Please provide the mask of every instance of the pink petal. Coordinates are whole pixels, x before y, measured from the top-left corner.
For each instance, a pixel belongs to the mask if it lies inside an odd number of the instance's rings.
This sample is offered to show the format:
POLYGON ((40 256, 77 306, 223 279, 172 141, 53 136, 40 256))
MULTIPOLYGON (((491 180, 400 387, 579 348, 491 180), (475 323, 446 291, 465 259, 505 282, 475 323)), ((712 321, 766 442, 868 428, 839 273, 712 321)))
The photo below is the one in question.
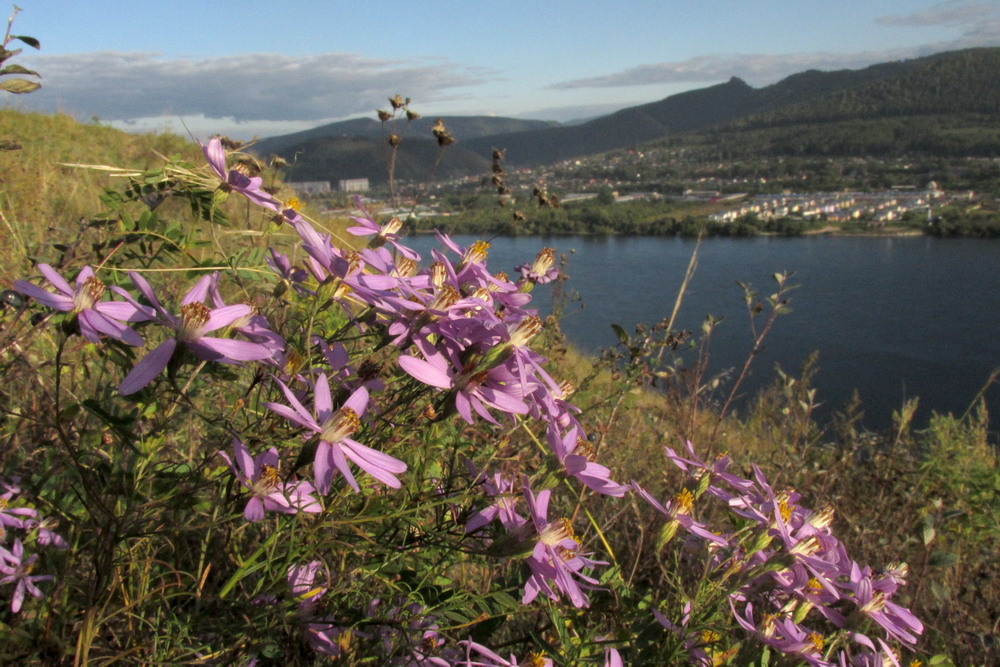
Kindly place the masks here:
POLYGON ((224 359, 239 361, 250 361, 266 359, 274 355, 274 351, 260 344, 247 341, 209 337, 202 337, 195 341, 187 342, 188 347, 198 356, 213 361, 224 359))
POLYGON ((241 318, 251 316, 254 310, 248 305, 244 304, 234 304, 212 310, 206 323, 202 328, 202 332, 210 332, 229 325, 241 318))
POLYGON ((53 293, 29 282, 19 280, 14 282, 13 287, 16 291, 26 295, 32 298, 46 306, 61 311, 69 311, 73 309, 74 305, 71 297, 53 293))
POLYGON ((328 379, 325 374, 320 374, 317 378, 314 384, 314 406, 318 423, 324 423, 330 416, 332 412, 332 401, 328 379))
POLYGON ((76 292, 63 277, 48 264, 40 263, 36 267, 49 282, 61 292, 68 296, 72 295, 76 292))
POLYGON ((407 373, 419 381, 432 386, 447 389, 451 388, 452 384, 452 379, 447 373, 440 369, 423 360, 411 355, 400 355, 398 362, 401 368, 407 373))
POLYGON ((145 387, 158 375, 162 372, 167 365, 175 350, 177 343, 176 339, 170 338, 163 342, 135 365, 119 386, 119 393, 124 396, 134 393, 145 387))

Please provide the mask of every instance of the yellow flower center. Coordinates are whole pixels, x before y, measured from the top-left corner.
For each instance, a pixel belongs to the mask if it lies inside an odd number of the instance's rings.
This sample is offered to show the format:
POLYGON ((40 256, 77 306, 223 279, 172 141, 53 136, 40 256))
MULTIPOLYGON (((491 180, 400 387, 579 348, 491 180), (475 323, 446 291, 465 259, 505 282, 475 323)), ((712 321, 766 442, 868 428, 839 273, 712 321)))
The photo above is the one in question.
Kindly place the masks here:
POLYGON ((449 308, 459 301, 461 297, 455 288, 449 285, 445 285, 439 291, 429 306, 431 310, 443 311, 449 308))
POLYGON ((85 309, 92 308, 102 297, 106 289, 105 284, 95 277, 91 276, 84 283, 81 289, 74 294, 73 301, 74 307, 72 312, 77 313, 85 309))
POLYGON ((487 257, 490 244, 482 240, 478 240, 467 249, 463 258, 463 265, 471 263, 482 263, 487 257))
POLYGON ((834 510, 831 505, 827 505, 817 512, 813 512, 806 521, 815 528, 821 530, 827 527, 832 523, 834 516, 834 510))
POLYGON ((694 497, 689 489, 684 488, 674 496, 672 500, 672 506, 674 516, 679 515, 689 515, 694 506, 694 497))
POLYGON ((542 329, 542 324, 540 319, 536 316, 530 316, 521 320, 510 333, 510 341, 513 346, 518 347, 525 347, 529 341, 539 333, 542 329))
POLYGON ((203 328, 209 320, 210 315, 210 311, 203 303, 197 302, 192 302, 181 307, 182 319, 181 329, 178 333, 178 338, 183 341, 191 341, 196 340, 201 337, 203 328))
POLYGON ((417 268, 416 262, 408 258, 403 257, 396 263, 396 273, 402 277, 408 277, 413 275, 417 268))
POLYGON ((359 430, 361 425, 360 419, 357 413, 347 406, 339 408, 324 425, 320 439, 325 442, 334 443, 338 442, 350 436, 359 430))
POLYGON ((550 547, 556 547, 563 541, 567 539, 571 539, 575 540, 575 535, 570 521, 565 518, 560 518, 548 523, 539 536, 540 541, 550 547))
POLYGON ((546 663, 545 652, 539 652, 537 653, 531 653, 526 656, 524 662, 524 667, 544 667, 546 663))
POLYGON ((278 469, 273 466, 264 464, 262 467, 257 479, 253 484, 251 489, 254 494, 260 496, 264 496, 269 494, 280 484, 280 477, 278 469))
POLYGON ((400 218, 393 216, 385 223, 379 236, 384 237, 398 233, 403 224, 400 218))
POLYGON ((444 264, 440 262, 435 262, 431 267, 431 281, 434 286, 438 288, 442 287, 447 277, 447 273, 444 264))
POLYGON ((550 271, 555 265, 554 252, 552 248, 545 247, 537 255, 531 267, 531 273, 538 275, 544 275, 550 271))
POLYGON ((808 635, 808 639, 812 645, 813 649, 818 652, 822 650, 825 644, 825 640, 823 636, 818 633, 813 632, 808 635))

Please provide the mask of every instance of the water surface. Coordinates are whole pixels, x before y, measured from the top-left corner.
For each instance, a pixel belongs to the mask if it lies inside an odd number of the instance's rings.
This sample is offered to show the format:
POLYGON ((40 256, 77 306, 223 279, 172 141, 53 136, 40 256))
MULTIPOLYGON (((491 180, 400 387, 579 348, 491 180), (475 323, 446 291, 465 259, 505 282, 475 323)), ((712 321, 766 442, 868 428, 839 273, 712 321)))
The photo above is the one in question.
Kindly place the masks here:
MULTIPOLYGON (((839 237, 708 239, 701 244, 697 267, 678 317, 677 326, 697 331, 707 315, 725 318, 712 337, 712 372, 741 367, 752 342, 742 291, 735 282, 750 283, 763 297, 773 293, 772 273, 793 272, 792 313, 779 318, 745 386, 749 394, 775 380, 774 364, 796 374, 811 351, 819 351, 819 370, 814 380, 822 420, 844 405, 856 388, 862 399, 867 427, 884 429, 905 399, 920 396, 919 423, 925 423, 931 411, 963 414, 1000 360, 1000 240, 917 237, 839 237)), ((513 266, 529 260, 545 245, 567 255, 568 288, 581 298, 567 308, 562 326, 573 343, 590 352, 617 343, 610 324, 615 322, 631 332, 637 322, 654 323, 670 314, 695 244, 691 239, 635 237, 521 237, 492 239, 489 260, 490 269, 512 272, 513 266)), ((1000 414, 1000 386, 985 393, 992 414, 1000 414)), ((548 289, 538 289, 535 303, 546 313, 551 306, 548 289)), ((408 239, 422 253, 436 244, 431 236, 408 239)), ((476 238, 456 235, 455 240, 465 246, 476 238)))

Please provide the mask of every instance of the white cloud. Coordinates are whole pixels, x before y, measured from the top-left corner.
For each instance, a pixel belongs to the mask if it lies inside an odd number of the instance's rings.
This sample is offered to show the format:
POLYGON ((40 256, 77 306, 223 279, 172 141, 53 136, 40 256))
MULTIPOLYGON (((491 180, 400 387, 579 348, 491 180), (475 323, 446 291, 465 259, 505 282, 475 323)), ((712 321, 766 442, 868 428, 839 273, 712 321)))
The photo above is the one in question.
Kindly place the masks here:
POLYGON ((48 111, 59 109, 82 117, 94 116, 111 121, 197 116, 219 119, 231 118, 234 122, 275 121, 316 123, 321 120, 374 112, 374 108, 387 106, 387 97, 399 93, 413 98, 418 104, 459 99, 457 90, 497 78, 494 71, 467 68, 439 60, 410 62, 374 59, 346 53, 326 54, 297 58, 268 54, 250 54, 197 60, 166 59, 152 53, 105 52, 35 57, 25 64, 41 73, 43 88, 32 94, 27 106, 48 111))
POLYGON ((610 74, 561 82, 549 86, 555 89, 646 86, 673 83, 706 83, 726 80, 732 76, 738 76, 755 85, 770 84, 788 75, 808 69, 832 70, 861 68, 872 64, 922 56, 944 51, 974 47, 1000 45, 1000 4, 953 1, 938 4, 926 11, 904 16, 882 16, 875 21, 879 24, 898 27, 943 26, 958 30, 960 35, 956 38, 906 48, 850 53, 819 52, 783 54, 745 54, 705 55, 679 61, 650 64, 631 68, 610 74))
POLYGON ((907 15, 888 15, 877 18, 876 23, 884 25, 909 27, 932 26, 953 26, 968 31, 978 31, 984 22, 995 22, 1000 16, 1000 8, 994 3, 969 2, 961 0, 953 0, 946 2, 938 3, 928 10, 907 15))

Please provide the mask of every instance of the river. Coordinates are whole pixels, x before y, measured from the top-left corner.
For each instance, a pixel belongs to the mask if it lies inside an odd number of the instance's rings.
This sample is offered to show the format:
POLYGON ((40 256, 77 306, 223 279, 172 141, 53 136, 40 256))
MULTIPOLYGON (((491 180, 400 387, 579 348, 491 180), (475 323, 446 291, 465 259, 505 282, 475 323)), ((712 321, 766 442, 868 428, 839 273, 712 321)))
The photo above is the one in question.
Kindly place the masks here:
MULTIPOLYGON (((821 422, 845 405, 855 388, 861 396, 867 428, 885 429, 906 398, 920 397, 916 424, 925 424, 932 411, 963 414, 1000 362, 1000 241, 922 237, 707 238, 700 247, 697 266, 678 317, 677 326, 697 332, 707 315, 725 318, 712 336, 710 372, 740 368, 753 342, 739 281, 749 284, 765 297, 774 291, 773 273, 790 272, 797 288, 789 294, 792 313, 779 317, 744 386, 746 396, 775 381, 775 363, 795 375, 812 350, 819 353, 819 369, 813 381, 821 406, 816 415, 821 422)), ((531 260, 540 248, 546 245, 567 256, 567 288, 580 298, 568 305, 562 323, 571 342, 591 353, 616 343, 612 322, 632 331, 638 322, 652 323, 670 314, 696 242, 690 239, 641 237, 520 237, 492 239, 488 264, 492 270, 513 273, 512 266, 531 260)), ((994 385, 985 394, 991 414, 1000 414, 1000 387, 994 385)), ((435 245, 433 236, 407 239, 422 254, 435 245)), ((552 306, 549 289, 536 289, 538 307, 545 313, 552 306)), ((456 235, 455 240, 464 246, 476 238, 456 235)))

